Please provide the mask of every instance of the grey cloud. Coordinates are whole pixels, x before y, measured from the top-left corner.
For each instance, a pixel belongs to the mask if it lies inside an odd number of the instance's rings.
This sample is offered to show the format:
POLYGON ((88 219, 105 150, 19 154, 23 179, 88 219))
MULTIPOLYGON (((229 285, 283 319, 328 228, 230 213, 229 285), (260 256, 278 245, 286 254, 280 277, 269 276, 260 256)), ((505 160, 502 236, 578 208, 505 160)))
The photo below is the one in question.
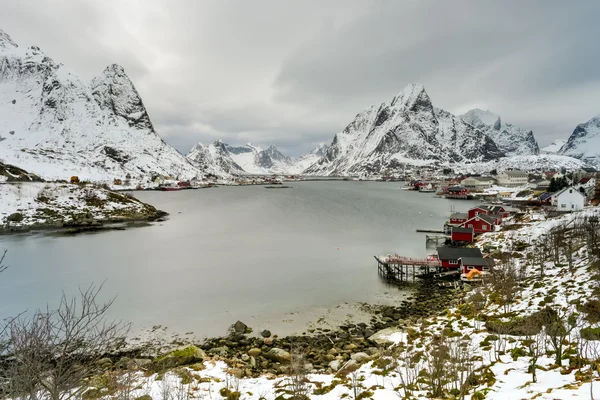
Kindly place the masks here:
POLYGON ((473 107, 487 108, 501 115, 505 120, 533 130, 542 145, 556 138, 566 138, 578 124, 600 113, 600 73, 597 68, 600 56, 596 42, 600 29, 596 21, 600 6, 596 1, 567 2, 550 0, 488 2, 476 0, 453 1, 413 0, 396 1, 316 0, 282 2, 277 0, 238 1, 152 0, 65 0, 61 1, 23 0, 3 2, 0 26, 22 46, 38 45, 57 62, 62 62, 86 80, 98 75, 107 64, 116 63, 123 65, 140 92, 159 133, 184 154, 197 140, 207 143, 219 138, 232 143, 252 142, 264 146, 273 144, 295 156, 331 139, 348 124, 357 113, 372 104, 390 100, 401 88, 412 82, 423 82, 436 106, 458 113, 473 107))

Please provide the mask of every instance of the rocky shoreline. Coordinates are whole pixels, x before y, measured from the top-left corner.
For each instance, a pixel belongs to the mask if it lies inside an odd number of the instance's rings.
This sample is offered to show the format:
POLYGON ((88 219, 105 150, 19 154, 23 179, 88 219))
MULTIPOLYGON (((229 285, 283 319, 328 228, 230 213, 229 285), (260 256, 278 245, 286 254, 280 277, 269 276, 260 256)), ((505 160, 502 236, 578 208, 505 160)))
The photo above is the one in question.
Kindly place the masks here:
POLYGON ((15 234, 34 232, 72 234, 110 230, 121 230, 131 227, 145 226, 150 222, 163 221, 169 214, 126 194, 117 193, 95 185, 54 183, 28 182, 26 183, 7 183, 0 185, 0 197, 4 201, 0 208, 0 234, 15 234))
POLYGON ((128 365, 156 371, 209 360, 226 362, 237 377, 256 377, 266 375, 283 375, 289 372, 289 363, 294 352, 302 354, 308 371, 335 373, 341 368, 347 368, 382 354, 390 343, 385 337, 392 333, 406 331, 412 322, 441 313, 459 299, 459 289, 441 289, 433 281, 424 280, 417 283, 414 295, 397 306, 371 306, 372 315, 370 323, 347 323, 336 329, 322 328, 310 329, 302 334, 282 337, 272 336, 270 331, 264 330, 257 334, 253 333, 243 322, 239 321, 232 325, 229 335, 207 339, 203 343, 181 342, 172 343, 179 348, 162 356, 156 353, 153 343, 147 343, 104 360, 107 367, 128 365), (164 360, 169 360, 166 366, 164 360))

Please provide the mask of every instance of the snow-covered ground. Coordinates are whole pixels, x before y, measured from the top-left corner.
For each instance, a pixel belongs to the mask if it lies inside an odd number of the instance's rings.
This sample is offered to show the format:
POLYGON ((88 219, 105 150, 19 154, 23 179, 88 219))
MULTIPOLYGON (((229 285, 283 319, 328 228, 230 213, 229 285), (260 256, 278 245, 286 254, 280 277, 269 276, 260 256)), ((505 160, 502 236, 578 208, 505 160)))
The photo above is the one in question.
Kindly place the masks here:
POLYGON ((152 216, 157 212, 153 207, 141 202, 133 197, 113 192, 91 185, 80 185, 60 183, 26 182, 22 183, 0 183, 0 229, 19 229, 31 227, 60 227, 65 223, 71 223, 79 221, 104 221, 114 219, 138 219, 152 216))

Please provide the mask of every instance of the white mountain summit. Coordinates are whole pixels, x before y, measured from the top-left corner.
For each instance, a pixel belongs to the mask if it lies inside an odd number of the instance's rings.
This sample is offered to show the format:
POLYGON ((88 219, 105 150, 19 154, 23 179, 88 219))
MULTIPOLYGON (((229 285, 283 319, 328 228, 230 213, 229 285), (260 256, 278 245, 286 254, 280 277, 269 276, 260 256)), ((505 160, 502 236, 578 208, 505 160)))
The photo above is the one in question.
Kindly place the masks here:
POLYGON ((511 124, 504 123, 499 116, 487 110, 473 109, 459 117, 476 128, 479 129, 491 138, 502 152, 507 156, 536 155, 540 152, 537 142, 531 130, 526 130, 511 124))
POLYGON ((411 84, 403 89, 390 103, 383 103, 378 106, 372 106, 357 115, 353 121, 341 132, 336 134, 324 157, 307 169, 306 173, 318 175, 373 175, 401 169, 403 164, 419 165, 419 164, 468 162, 483 162, 496 159, 504 155, 487 135, 461 119, 446 111, 434 107, 423 86, 419 84, 411 84))
POLYGON ((83 179, 106 181, 124 177, 128 174, 134 178, 149 179, 154 175, 172 176, 182 179, 196 176, 199 172, 186 158, 162 140, 155 130, 139 94, 121 66, 114 64, 106 68, 102 74, 90 82, 84 82, 61 65, 56 64, 37 47, 21 48, 5 33, 0 30, 0 159, 49 179, 67 179, 74 174, 83 179))
POLYGON ((558 152, 559 154, 576 158, 593 165, 597 168, 600 168, 600 113, 588 121, 577 126, 567 141, 558 152))

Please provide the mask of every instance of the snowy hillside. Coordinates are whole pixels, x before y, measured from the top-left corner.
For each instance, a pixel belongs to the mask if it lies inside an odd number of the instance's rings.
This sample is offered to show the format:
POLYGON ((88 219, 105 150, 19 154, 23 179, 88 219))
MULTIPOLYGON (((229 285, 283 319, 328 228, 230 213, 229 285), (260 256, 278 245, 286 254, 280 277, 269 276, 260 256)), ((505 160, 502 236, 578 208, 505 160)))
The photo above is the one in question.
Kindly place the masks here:
POLYGON ((417 164, 441 162, 486 161, 496 159, 504 155, 490 138, 461 119, 443 110, 434 108, 430 99, 422 85, 412 84, 403 89, 390 103, 383 103, 379 106, 372 106, 357 115, 354 120, 341 132, 336 134, 324 158, 306 170, 307 173, 319 175, 343 174, 355 174, 366 175, 383 173, 387 170, 398 170, 402 163, 417 164))
POLYGON ((196 176, 198 172, 185 157, 163 141, 156 132, 139 94, 121 66, 115 65, 108 66, 101 75, 90 82, 84 82, 47 56, 37 47, 23 48, 16 45, 5 32, 0 31, 0 159, 49 179, 67 179, 74 174, 83 179, 102 181, 110 181, 115 178, 123 178, 129 173, 132 178, 147 179, 154 175, 173 176, 181 179, 196 176))
POLYGON ((559 154, 580 159, 599 168, 600 168, 600 114, 599 114, 587 122, 578 125, 573 132, 567 141, 559 151, 559 154))
POLYGON ((557 154, 562 147, 568 141, 563 139, 562 139, 558 139, 554 141, 549 145, 545 147, 540 150, 542 154, 557 154))
POLYGON ((232 158, 228 150, 226 144, 219 140, 218 140, 205 147, 200 141, 195 145, 186 156, 190 162, 204 172, 219 176, 230 175, 243 174, 246 172, 232 158))
POLYGON ((537 155, 540 151, 536 140, 532 131, 520 128, 511 124, 504 123, 499 116, 492 113, 492 112, 479 109, 472 109, 459 117, 469 124, 480 130, 490 137, 496 144, 498 148, 508 156, 519 155, 537 155))
POLYGON ((493 161, 458 165, 447 165, 458 173, 487 173, 493 170, 501 171, 514 168, 526 171, 546 171, 554 169, 560 169, 564 168, 568 170, 574 170, 589 166, 581 160, 571 157, 552 154, 541 154, 539 155, 527 155, 507 157, 503 157, 493 161))
POLYGON ((296 174, 300 174, 304 172, 308 168, 317 162, 326 155, 329 147, 326 143, 320 143, 310 152, 305 154, 296 160, 294 164, 294 168, 296 174))

